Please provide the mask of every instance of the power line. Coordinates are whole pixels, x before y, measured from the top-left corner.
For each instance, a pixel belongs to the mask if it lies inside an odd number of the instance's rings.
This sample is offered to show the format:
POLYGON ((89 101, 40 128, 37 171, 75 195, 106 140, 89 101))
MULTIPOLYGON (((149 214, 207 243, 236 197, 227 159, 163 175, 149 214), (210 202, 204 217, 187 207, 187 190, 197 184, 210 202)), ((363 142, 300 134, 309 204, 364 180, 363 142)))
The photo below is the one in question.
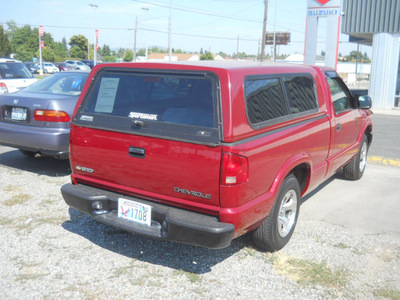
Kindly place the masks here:
MULTIPOLYGON (((260 21, 249 19, 245 19, 231 16, 223 15, 211 12, 196 10, 188 8, 174 6, 173 9, 176 10, 205 15, 223 18, 243 21, 257 23, 262 24, 262 22, 260 21)), ((140 3, 156 6, 166 8, 170 8, 169 5, 159 3, 155 3, 139 0, 131 0, 140 3)))

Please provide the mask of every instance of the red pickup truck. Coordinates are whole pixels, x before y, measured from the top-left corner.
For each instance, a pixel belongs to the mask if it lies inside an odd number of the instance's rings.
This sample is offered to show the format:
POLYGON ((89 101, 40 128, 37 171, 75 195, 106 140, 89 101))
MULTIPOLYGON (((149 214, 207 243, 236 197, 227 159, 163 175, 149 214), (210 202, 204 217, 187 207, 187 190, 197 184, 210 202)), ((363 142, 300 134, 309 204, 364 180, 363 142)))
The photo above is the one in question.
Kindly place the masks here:
POLYGON ((324 67, 283 64, 197 62, 199 63, 131 63, 98 65, 92 71, 76 106, 71 127, 70 143, 71 183, 62 186, 62 194, 67 204, 101 222, 120 229, 150 237, 186 243, 211 248, 228 247, 233 239, 251 231, 256 246, 269 251, 279 250, 287 244, 294 230, 299 213, 301 198, 342 168, 345 177, 352 180, 360 179, 366 167, 368 148, 372 141, 371 100, 368 96, 354 97, 335 71, 324 67))

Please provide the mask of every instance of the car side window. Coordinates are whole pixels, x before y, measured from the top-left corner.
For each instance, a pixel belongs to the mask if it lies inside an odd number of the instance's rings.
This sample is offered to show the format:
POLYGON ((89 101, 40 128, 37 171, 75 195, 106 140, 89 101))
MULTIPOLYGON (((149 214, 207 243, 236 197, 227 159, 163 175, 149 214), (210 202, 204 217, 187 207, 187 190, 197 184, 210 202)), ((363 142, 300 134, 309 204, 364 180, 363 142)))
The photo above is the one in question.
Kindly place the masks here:
POLYGON ((307 76, 301 75, 302 76, 286 77, 284 79, 285 87, 287 94, 289 102, 290 110, 291 114, 294 114, 309 111, 317 108, 316 93, 315 94, 314 82, 311 76, 307 76))
POLYGON ((281 84, 278 78, 247 80, 245 84, 245 94, 247 101, 247 106, 248 116, 252 124, 255 124, 281 117, 289 115, 288 108, 283 93, 281 84))
MULTIPOLYGON (((347 111, 353 109, 352 98, 351 94, 345 86, 342 80, 337 76, 333 76, 330 74, 326 73, 327 80, 330 88, 332 101, 334 106, 335 114, 339 114, 345 111, 347 111)), ((331 72, 332 73, 336 74, 337 73, 331 72)))

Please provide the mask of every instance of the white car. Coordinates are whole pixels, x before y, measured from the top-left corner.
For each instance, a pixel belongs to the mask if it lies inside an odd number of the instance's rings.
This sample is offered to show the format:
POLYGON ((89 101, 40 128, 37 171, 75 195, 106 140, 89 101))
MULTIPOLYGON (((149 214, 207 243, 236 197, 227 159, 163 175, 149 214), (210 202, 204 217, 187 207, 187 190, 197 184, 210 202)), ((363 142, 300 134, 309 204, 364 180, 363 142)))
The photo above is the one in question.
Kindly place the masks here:
POLYGON ((37 81, 37 80, 28 68, 20 61, 14 59, 4 58, 0 58, 0 94, 14 93, 33 83, 37 81))
MULTIPOLYGON (((54 73, 59 72, 59 69, 53 64, 48 62, 44 62, 42 63, 43 67, 43 73, 47 73, 51 74, 54 73)), ((41 68, 40 63, 38 66, 39 71, 41 68)))
POLYGON ((65 63, 71 66, 76 70, 91 70, 90 67, 85 64, 81 61, 75 60, 66 60, 65 63))

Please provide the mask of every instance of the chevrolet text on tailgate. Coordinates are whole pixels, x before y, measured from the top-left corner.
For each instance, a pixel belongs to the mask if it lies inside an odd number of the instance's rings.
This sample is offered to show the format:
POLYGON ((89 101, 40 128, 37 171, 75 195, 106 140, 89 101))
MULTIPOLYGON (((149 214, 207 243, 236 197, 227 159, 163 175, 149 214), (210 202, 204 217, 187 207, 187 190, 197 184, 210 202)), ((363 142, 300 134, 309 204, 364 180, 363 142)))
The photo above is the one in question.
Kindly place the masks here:
POLYGON ((269 251, 277 251, 287 244, 296 226, 302 197, 342 168, 346 179, 356 180, 362 177, 366 166, 368 148, 372 141, 371 100, 368 96, 353 97, 346 86, 334 70, 323 67, 282 64, 212 63, 142 63, 108 64, 97 66, 91 72, 74 112, 70 138, 71 183, 62 186, 62 194, 68 205, 104 223, 116 228, 150 237, 186 243, 211 248, 228 247, 233 239, 251 231, 256 246, 269 251))

